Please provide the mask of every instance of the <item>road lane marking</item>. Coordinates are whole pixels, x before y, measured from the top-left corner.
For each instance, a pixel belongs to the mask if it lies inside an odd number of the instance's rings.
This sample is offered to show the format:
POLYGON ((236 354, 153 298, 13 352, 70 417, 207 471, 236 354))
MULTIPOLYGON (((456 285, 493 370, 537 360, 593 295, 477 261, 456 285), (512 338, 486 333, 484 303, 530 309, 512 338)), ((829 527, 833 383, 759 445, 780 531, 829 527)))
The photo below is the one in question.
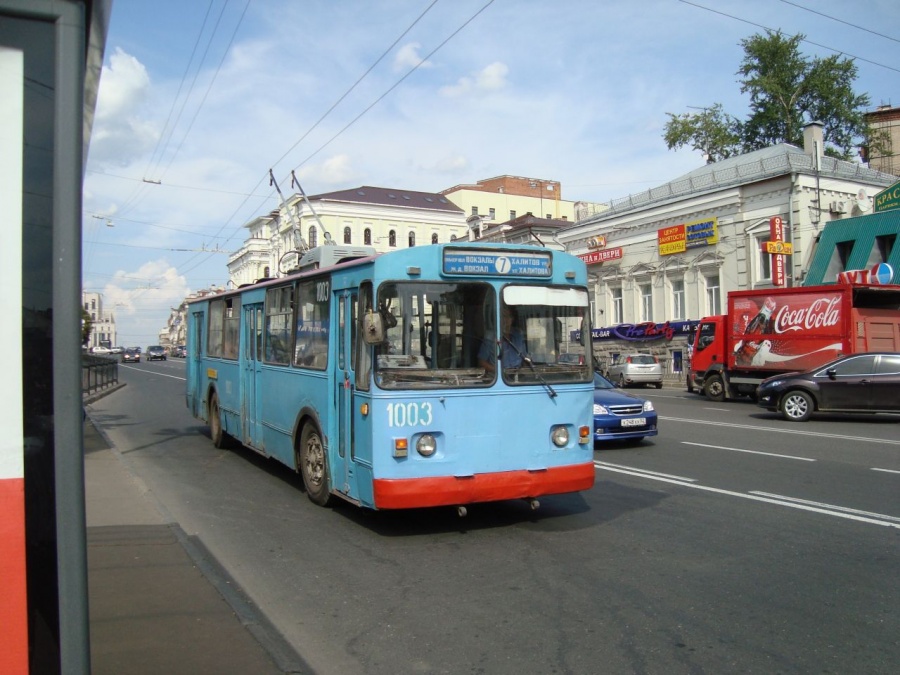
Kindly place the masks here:
POLYGON ((594 461, 595 466, 606 470, 635 476, 713 493, 772 504, 870 524, 896 528, 900 529, 900 518, 886 515, 867 512, 856 512, 851 509, 812 502, 783 497, 777 499, 772 497, 762 496, 767 493, 757 492, 744 493, 701 485, 679 479, 670 478, 637 469, 626 467, 621 468, 605 465, 601 462, 594 461))
POLYGON ((875 518, 887 520, 894 522, 900 523, 900 517, 889 516, 882 514, 854 509, 818 502, 769 493, 758 491, 753 491, 749 494, 753 494, 796 503, 809 505, 839 511, 845 513, 855 514, 875 518))
POLYGON ((667 478, 679 481, 694 482, 696 479, 661 473, 642 469, 598 461, 594 461, 595 466, 605 468, 615 471, 632 475, 636 475, 655 476, 667 478))
POLYGON ((831 434, 793 429, 774 428, 754 425, 749 425, 671 417, 663 416, 659 416, 660 420, 708 425, 715 426, 722 426, 732 428, 738 428, 777 433, 801 435, 844 440, 890 444, 900 446, 900 440, 883 439, 867 437, 831 434))
POLYGON ((187 378, 167 374, 155 371, 148 370, 144 368, 135 368, 134 366, 120 365, 119 368, 125 368, 133 370, 141 373, 157 375, 185 381, 187 378))
POLYGON ((880 468, 872 467, 870 470, 881 472, 891 473, 896 474, 900 474, 900 470, 895 470, 880 468))
POLYGON ((749 450, 737 448, 713 445, 682 441, 682 444, 715 449, 719 449, 737 452, 770 456, 779 458, 792 459, 802 461, 814 462, 818 460, 809 458, 766 452, 749 450))

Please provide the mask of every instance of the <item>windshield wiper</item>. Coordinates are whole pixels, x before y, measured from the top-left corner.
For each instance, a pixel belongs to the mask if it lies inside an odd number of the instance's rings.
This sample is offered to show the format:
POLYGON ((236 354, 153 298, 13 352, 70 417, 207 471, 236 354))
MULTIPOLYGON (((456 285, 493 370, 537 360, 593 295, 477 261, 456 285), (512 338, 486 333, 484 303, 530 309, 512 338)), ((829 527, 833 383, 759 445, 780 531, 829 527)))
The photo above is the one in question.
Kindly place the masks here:
POLYGON ((539 381, 546 389, 550 398, 554 398, 558 395, 553 388, 542 376, 535 367, 532 359, 517 348, 508 338, 504 336, 503 341, 507 343, 529 367, 539 381))

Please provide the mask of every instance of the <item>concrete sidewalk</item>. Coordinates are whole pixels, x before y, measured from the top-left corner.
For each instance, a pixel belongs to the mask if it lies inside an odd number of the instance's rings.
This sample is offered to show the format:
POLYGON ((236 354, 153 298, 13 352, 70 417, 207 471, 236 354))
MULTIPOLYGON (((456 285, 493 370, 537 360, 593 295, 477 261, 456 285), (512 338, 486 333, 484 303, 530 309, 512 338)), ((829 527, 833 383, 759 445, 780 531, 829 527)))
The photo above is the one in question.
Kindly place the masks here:
POLYGON ((88 418, 84 425, 84 435, 91 660, 93 675, 152 674, 249 674, 311 672, 231 580, 198 539, 187 536, 176 523, 167 522, 154 498, 128 469, 126 462, 88 418))

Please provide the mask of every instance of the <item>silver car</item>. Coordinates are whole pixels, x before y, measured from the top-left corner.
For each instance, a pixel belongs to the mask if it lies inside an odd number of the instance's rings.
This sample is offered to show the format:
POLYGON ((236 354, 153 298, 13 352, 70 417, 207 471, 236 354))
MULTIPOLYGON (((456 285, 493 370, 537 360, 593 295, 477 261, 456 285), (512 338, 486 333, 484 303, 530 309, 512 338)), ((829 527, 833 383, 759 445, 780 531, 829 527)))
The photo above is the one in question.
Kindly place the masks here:
POLYGON ((635 384, 654 384, 659 390, 663 385, 663 376, 662 367, 657 357, 649 354, 629 354, 620 356, 608 366, 605 373, 607 378, 620 387, 624 387, 635 384))

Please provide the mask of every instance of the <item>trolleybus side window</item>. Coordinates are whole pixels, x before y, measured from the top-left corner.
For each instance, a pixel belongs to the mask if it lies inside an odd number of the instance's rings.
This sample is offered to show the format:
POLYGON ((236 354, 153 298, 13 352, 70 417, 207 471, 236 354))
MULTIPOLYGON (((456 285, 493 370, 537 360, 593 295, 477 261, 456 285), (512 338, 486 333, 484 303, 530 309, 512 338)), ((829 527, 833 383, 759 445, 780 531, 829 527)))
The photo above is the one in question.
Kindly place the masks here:
POLYGON ((298 283, 297 290, 296 344, 293 363, 298 366, 322 370, 326 367, 328 355, 330 300, 330 278, 321 278, 298 283))
POLYGON ((223 354, 224 309, 224 299, 210 301, 208 316, 208 330, 207 351, 208 357, 221 358, 223 354))
POLYGON ((240 296, 225 298, 224 309, 224 326, 222 348, 222 357, 230 359, 237 359, 239 351, 241 312, 241 300, 240 296))
POLYGON ((291 343, 291 326, 293 314, 293 286, 288 286, 267 289, 265 308, 266 312, 265 323, 265 361, 269 363, 286 364, 290 363, 291 343))
POLYGON ((357 337, 363 330, 361 324, 365 315, 374 309, 373 293, 371 282, 364 282, 360 287, 358 304, 356 312, 356 327, 354 331, 354 341, 355 347, 353 351, 356 356, 355 370, 356 378, 356 388, 361 391, 368 391, 372 365, 370 346, 363 341, 357 341, 357 337))

